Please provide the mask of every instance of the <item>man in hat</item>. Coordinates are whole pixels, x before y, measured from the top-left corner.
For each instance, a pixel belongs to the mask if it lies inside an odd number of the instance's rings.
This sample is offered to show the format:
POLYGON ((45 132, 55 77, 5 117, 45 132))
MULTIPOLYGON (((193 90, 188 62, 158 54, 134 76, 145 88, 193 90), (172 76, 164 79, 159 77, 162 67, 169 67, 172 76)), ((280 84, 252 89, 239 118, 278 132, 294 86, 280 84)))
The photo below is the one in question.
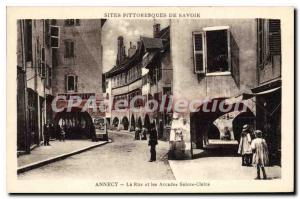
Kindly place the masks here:
POLYGON ((50 135, 51 127, 50 120, 46 120, 48 121, 44 124, 43 130, 44 138, 44 146, 50 146, 49 142, 50 140, 50 135))
POLYGON ((251 138, 249 124, 248 126, 247 124, 243 126, 243 128, 241 136, 238 151, 238 155, 239 153, 242 157, 242 166, 251 166, 252 149, 251 148, 251 138))
POLYGON ((155 124, 153 122, 150 126, 150 130, 149 133, 150 133, 148 145, 150 146, 150 150, 151 156, 149 162, 157 161, 156 160, 156 150, 155 148, 158 143, 157 138, 157 132, 155 128, 155 124))

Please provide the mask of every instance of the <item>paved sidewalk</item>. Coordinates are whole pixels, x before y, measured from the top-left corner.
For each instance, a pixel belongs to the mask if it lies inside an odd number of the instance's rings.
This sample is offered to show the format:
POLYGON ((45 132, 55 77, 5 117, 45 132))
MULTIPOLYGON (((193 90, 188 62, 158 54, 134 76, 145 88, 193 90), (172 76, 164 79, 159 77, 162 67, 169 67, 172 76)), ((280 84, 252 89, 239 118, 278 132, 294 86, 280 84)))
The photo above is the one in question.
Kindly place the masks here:
MULTIPOLYGON (((201 179, 206 180, 250 180, 256 177, 256 167, 249 167, 241 166, 241 157, 214 157, 201 157, 197 159, 189 160, 169 160, 170 166, 177 181, 178 180, 197 180, 201 179)), ((277 179, 281 178, 281 167, 277 166, 270 167, 266 167, 266 172, 269 179, 277 179)))
POLYGON ((65 142, 61 142, 57 140, 50 142, 50 146, 44 146, 42 145, 38 147, 31 151, 31 153, 29 154, 22 155, 17 158, 18 164, 18 173, 26 171, 58 160, 61 159, 74 155, 92 148, 108 143, 108 141, 103 141, 93 142, 90 140, 66 140, 65 142))

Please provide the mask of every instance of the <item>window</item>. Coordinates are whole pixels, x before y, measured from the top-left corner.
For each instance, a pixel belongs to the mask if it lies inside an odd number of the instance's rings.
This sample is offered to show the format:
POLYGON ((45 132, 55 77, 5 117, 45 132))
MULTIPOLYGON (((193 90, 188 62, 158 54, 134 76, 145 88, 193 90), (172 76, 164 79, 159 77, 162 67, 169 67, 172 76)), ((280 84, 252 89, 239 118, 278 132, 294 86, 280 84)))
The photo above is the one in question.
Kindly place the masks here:
POLYGON ((74 41, 66 40, 65 43, 65 58, 74 58, 75 56, 75 48, 74 41))
POLYGON ((206 34, 206 38, 207 46, 206 44, 207 52, 207 71, 208 73, 229 71, 228 56, 228 31, 226 30, 217 30, 215 31, 207 31, 206 34))
POLYGON ((65 26, 80 26, 80 20, 78 19, 69 19, 65 20, 65 26))
POLYGON ((220 27, 212 27, 204 28, 202 32, 193 32, 193 39, 194 61, 194 67, 195 73, 201 74, 202 73, 210 74, 215 74, 219 73, 224 74, 224 72, 229 72, 231 64, 230 61, 230 34, 228 26, 222 26, 220 27))
POLYGON ((273 56, 281 55, 281 33, 280 20, 272 19, 258 19, 257 22, 257 35, 258 43, 257 41, 258 48, 257 46, 258 56, 258 66, 261 68, 272 61, 273 56))
POLYGON ((72 75, 66 75, 65 77, 65 81, 66 91, 69 92, 77 92, 78 76, 72 75))
POLYGON ((51 25, 50 28, 50 40, 51 40, 50 42, 51 48, 59 48, 59 44, 60 30, 59 26, 55 26, 51 25))
POLYGON ((203 73, 205 72, 204 67, 204 63, 203 46, 204 46, 203 41, 204 43, 203 37, 203 33, 201 32, 194 32, 193 34, 194 52, 194 65, 195 73, 203 73))

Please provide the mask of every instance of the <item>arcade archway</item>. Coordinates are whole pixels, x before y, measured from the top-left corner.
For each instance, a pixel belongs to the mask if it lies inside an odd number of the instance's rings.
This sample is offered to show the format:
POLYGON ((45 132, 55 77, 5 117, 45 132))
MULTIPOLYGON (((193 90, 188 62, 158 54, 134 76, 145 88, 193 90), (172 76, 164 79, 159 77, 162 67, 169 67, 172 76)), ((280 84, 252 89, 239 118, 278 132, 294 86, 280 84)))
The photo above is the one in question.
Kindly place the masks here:
MULTIPOLYGON (((242 128, 243 124, 246 123, 250 124, 249 118, 251 118, 253 123, 254 115, 250 109, 244 104, 241 102, 238 104, 231 104, 230 106, 226 104, 221 104, 225 108, 221 110, 217 108, 214 111, 207 111, 209 112, 202 111, 204 107, 199 107, 198 112, 191 113, 191 137, 193 149, 193 153, 199 149, 229 149, 230 153, 234 152, 235 155, 237 146, 238 148, 238 143, 240 135, 239 129, 242 128), (223 136, 226 134, 228 136, 223 136)), ((224 103, 223 99, 214 99, 217 100, 216 107, 220 107, 220 103, 224 103)), ((206 108, 209 110, 213 107, 213 100, 211 103, 206 105, 206 108)), ((219 150, 220 153, 223 150, 219 150)))
POLYGON ((137 123, 137 127, 141 129, 142 127, 142 121, 141 117, 139 117, 137 123))
POLYGON ((130 131, 135 131, 136 126, 135 122, 135 118, 133 114, 131 117, 131 120, 130 131))
POLYGON ((144 123, 144 127, 149 130, 150 128, 150 118, 148 114, 145 115, 144 123))
POLYGON ((128 130, 129 126, 129 121, 127 117, 123 117, 122 122, 122 124, 124 128, 124 130, 128 130))
POLYGON ((118 128, 119 123, 119 119, 116 117, 113 119, 112 126, 116 128, 117 126, 118 128))
POLYGON ((87 139, 91 138, 91 128, 93 124, 92 118, 88 112, 81 112, 80 109, 73 108, 70 113, 65 110, 56 114, 54 119, 54 123, 56 127, 55 135, 52 137, 59 138, 60 134, 59 136, 58 125, 59 125, 63 127, 66 134, 66 139, 87 139))

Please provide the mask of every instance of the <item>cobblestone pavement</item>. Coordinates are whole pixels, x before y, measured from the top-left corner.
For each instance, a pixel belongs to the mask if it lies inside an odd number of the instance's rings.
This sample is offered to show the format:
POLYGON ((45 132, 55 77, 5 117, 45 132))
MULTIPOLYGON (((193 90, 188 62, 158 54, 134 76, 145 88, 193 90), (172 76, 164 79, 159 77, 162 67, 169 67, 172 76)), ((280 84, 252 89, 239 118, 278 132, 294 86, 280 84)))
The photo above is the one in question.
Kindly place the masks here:
POLYGON ((168 142, 159 142, 157 149, 157 162, 148 162, 150 154, 149 152, 149 148, 146 140, 134 140, 133 133, 119 132, 109 132, 109 136, 113 142, 90 150, 77 155, 72 156, 64 160, 60 161, 23 173, 19 175, 19 179, 60 179, 64 178, 81 179, 113 180, 158 180, 162 179, 166 180, 171 179, 175 179, 168 163, 166 155, 168 150, 168 142))

